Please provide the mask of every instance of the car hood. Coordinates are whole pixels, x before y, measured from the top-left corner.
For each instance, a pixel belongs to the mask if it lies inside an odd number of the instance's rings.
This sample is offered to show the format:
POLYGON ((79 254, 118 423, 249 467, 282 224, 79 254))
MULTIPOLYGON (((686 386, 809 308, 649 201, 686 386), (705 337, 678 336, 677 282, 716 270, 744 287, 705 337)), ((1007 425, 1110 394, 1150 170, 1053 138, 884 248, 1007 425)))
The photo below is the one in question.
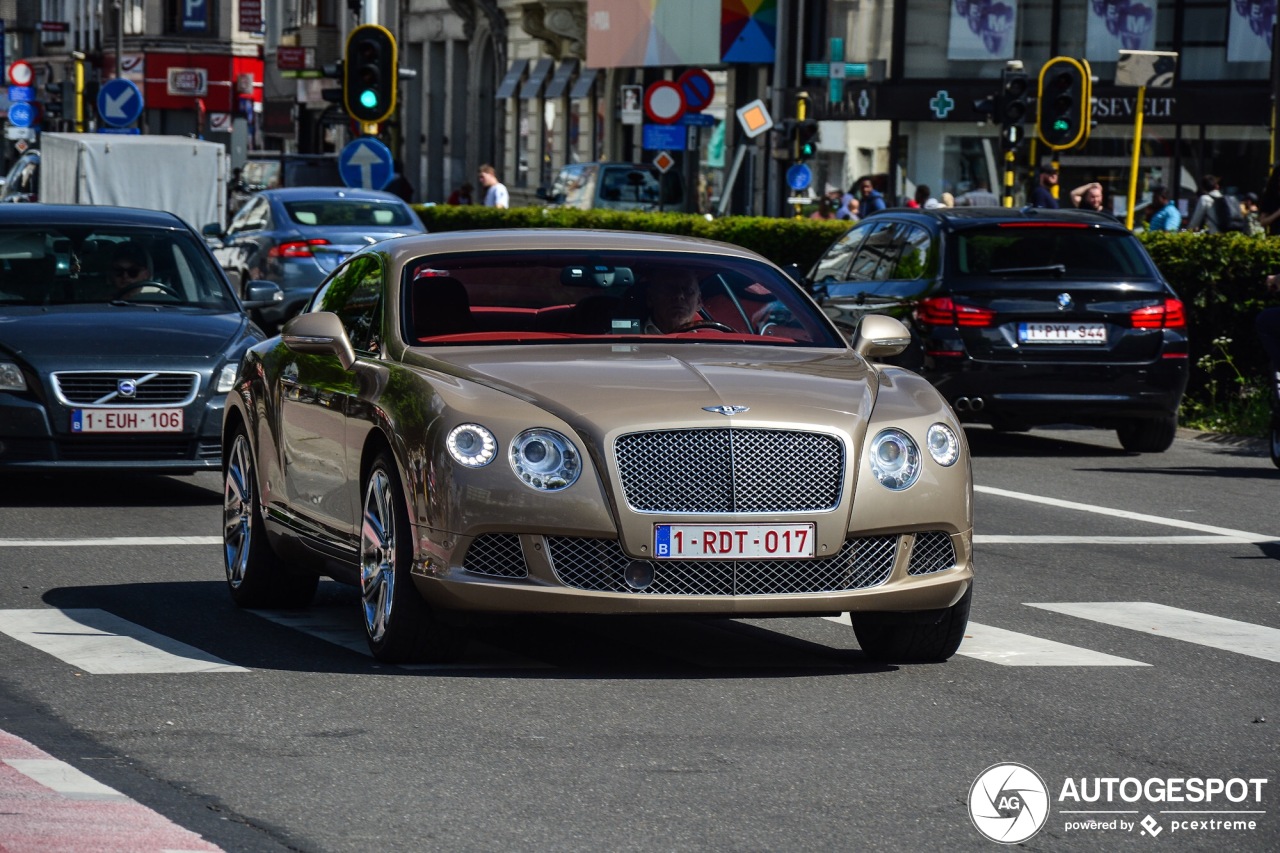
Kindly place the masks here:
POLYGON ((247 336, 248 320, 238 313, 195 313, 174 309, 155 309, 132 306, 95 306, 77 309, 50 311, 13 312, 0 317, 0 347, 36 365, 52 363, 63 365, 106 359, 117 361, 142 358, 149 360, 201 359, 220 359, 241 338, 247 343, 259 336, 247 336))
POLYGON ((520 397, 580 427, 602 432, 626 428, 727 426, 729 417, 706 407, 731 406, 747 408, 733 417, 735 424, 829 425, 847 421, 847 429, 869 418, 878 387, 877 376, 863 360, 849 351, 710 345, 661 346, 657 345, 578 345, 558 347, 452 350, 446 358, 460 376, 520 397))

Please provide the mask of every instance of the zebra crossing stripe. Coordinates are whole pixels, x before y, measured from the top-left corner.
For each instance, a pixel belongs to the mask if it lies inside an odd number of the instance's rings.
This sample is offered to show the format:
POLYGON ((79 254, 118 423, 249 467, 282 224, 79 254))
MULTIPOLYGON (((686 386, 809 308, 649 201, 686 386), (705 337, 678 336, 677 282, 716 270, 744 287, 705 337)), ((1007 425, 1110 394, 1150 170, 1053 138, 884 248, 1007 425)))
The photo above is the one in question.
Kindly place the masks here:
POLYGON ((1083 602, 1079 603, 1028 603, 1029 606, 1157 636, 1166 637, 1274 662, 1280 662, 1280 629, 1273 628, 1149 602, 1083 602))
POLYGON ((99 609, 31 609, 27 610, 0 610, 0 632, 38 649, 90 674, 134 674, 212 672, 249 672, 245 668, 233 665, 203 651, 99 609))
POLYGON ((970 622, 958 654, 1005 666, 1149 666, 1150 664, 991 626, 970 622))
MULTIPOLYGON (((966 629, 965 635, 957 654, 1004 666, 1150 666, 1145 663, 970 621, 966 629)), ((851 625, 849 613, 822 618, 847 626, 851 625)))

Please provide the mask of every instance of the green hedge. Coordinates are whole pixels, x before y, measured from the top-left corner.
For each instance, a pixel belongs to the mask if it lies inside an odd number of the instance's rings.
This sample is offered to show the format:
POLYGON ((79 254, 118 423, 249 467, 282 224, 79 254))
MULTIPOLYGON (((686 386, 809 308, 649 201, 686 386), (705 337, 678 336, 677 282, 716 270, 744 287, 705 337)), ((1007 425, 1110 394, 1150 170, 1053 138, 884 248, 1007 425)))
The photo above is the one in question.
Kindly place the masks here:
POLYGON ((600 210, 553 209, 536 207, 520 207, 504 210, 473 206, 436 205, 416 208, 429 232, 514 227, 592 228, 667 233, 717 240, 749 248, 781 266, 796 262, 805 272, 848 227, 847 223, 831 220, 785 219, 762 217, 728 217, 710 220, 695 214, 642 213, 600 210))
POLYGON ((1228 337, 1232 341, 1226 350, 1245 379, 1264 388, 1268 365, 1267 357, 1258 342, 1254 328, 1254 317, 1263 306, 1280 303, 1280 295, 1267 293, 1264 283, 1265 276, 1280 271, 1280 237, 1252 237, 1240 234, 1167 233, 1156 232, 1142 235, 1142 240, 1156 264, 1187 306, 1192 358, 1192 375, 1189 392, 1193 397, 1200 394, 1212 379, 1230 386, 1236 379, 1229 365, 1218 365, 1213 372, 1206 371, 1197 364, 1204 355, 1216 355, 1213 340, 1228 337))
MULTIPOLYGON (((1280 295, 1265 292, 1264 275, 1280 271, 1280 238, 1260 238, 1237 234, 1156 233, 1141 235, 1153 259, 1187 306, 1191 343, 1192 376, 1188 392, 1192 399, 1203 396, 1212 379, 1222 385, 1236 382, 1236 372, 1219 360, 1211 372, 1199 366, 1201 357, 1215 353, 1213 340, 1230 337, 1229 352, 1235 367, 1249 381, 1263 387, 1268 367, 1266 357, 1256 339, 1252 323, 1258 310, 1268 304, 1280 304, 1280 295)), ((434 206, 416 208, 430 232, 510 227, 573 227, 670 233, 718 240, 750 248, 781 266, 796 262, 806 272, 836 238, 845 232, 849 225, 843 221, 734 216, 711 220, 696 215, 573 210, 526 207, 498 210, 477 206, 434 206)))

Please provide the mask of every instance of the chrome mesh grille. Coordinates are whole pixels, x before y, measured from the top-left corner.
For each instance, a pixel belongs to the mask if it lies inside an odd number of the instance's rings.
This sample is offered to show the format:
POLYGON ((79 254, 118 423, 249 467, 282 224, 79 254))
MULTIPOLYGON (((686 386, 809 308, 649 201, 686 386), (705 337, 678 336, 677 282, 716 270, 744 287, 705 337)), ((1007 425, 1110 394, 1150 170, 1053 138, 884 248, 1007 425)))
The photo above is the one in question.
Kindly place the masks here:
POLYGON ((621 436, 615 441, 615 453, 625 501, 634 511, 645 512, 690 513, 764 513, 834 510, 839 503, 844 470, 843 444, 835 436, 808 432, 753 429, 701 429, 634 433, 621 436))
POLYGON ((908 574, 913 575, 920 575, 942 571, 952 568, 956 565, 956 556, 951 537, 943 531, 927 531, 916 534, 911 556, 908 565, 908 574))
POLYGON ((463 564, 464 570, 476 574, 496 577, 513 578, 528 578, 528 568, 525 561, 519 536, 515 534, 484 534, 477 537, 467 550, 463 564))
POLYGON ((568 587, 594 591, 670 595, 745 596, 832 592, 867 588, 887 582, 893 567, 898 537, 893 535, 860 538, 847 541, 834 557, 800 560, 679 561, 653 561, 655 579, 645 590, 635 590, 624 582, 623 573, 631 558, 625 555, 617 541, 568 537, 546 537, 555 576, 568 587))
POLYGON ((99 371, 59 372, 53 374, 54 390, 61 402, 68 405, 148 406, 163 405, 182 406, 194 400, 199 387, 199 374, 193 372, 99 371), (128 397, 119 394, 119 383, 123 380, 133 380, 137 393, 128 397))

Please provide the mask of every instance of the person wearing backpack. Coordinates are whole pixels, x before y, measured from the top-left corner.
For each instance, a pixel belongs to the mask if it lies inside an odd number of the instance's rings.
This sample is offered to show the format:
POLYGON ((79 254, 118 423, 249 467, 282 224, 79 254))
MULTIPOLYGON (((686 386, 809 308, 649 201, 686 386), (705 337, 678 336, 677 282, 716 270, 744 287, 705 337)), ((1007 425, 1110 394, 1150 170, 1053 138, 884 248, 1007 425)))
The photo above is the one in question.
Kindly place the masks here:
POLYGON ((1213 175, 1204 175, 1201 180, 1201 194, 1191 215, 1187 226, 1189 231, 1203 231, 1216 234, 1222 230, 1219 226, 1220 201, 1225 201, 1224 197, 1220 190, 1219 179, 1213 175))

